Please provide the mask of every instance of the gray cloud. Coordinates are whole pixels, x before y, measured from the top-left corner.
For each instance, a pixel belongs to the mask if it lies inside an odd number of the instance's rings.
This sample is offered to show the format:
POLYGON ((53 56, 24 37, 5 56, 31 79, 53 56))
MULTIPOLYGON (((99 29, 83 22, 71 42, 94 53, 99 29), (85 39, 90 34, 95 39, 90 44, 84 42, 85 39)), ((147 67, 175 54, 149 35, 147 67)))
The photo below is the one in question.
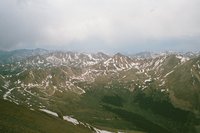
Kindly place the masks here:
POLYGON ((124 52, 151 50, 200 50, 200 13, 199 9, 200 5, 200 0, 166 0, 168 1, 160 0, 0 0, 0 49, 11 50, 9 49, 24 48, 35 48, 37 47, 55 49, 66 49, 92 51, 124 51, 124 52))

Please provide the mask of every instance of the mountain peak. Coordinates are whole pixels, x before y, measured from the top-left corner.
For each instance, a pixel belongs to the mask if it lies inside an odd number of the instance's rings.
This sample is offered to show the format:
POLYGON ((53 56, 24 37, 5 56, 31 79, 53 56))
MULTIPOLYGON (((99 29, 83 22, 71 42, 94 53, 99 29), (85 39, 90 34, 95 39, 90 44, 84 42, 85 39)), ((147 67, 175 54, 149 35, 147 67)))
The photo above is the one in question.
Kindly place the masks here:
POLYGON ((126 56, 122 54, 118 52, 118 53, 115 54, 114 57, 117 56, 121 57, 122 56, 126 56))

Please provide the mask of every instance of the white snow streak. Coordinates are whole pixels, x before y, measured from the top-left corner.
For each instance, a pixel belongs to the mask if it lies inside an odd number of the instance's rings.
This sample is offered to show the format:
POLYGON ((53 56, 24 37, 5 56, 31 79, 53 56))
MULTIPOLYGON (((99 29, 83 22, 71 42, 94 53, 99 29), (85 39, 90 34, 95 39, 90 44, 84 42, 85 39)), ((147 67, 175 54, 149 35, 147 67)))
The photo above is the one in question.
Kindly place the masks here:
POLYGON ((164 76, 165 77, 166 77, 175 71, 173 70, 171 71, 164 76))
POLYGON ((54 116, 58 117, 58 114, 52 111, 45 109, 38 109, 41 111, 49 114, 54 116))
POLYGON ((9 95, 15 88, 11 88, 13 89, 9 89, 3 96, 3 99, 6 100, 7 100, 7 98, 9 95))

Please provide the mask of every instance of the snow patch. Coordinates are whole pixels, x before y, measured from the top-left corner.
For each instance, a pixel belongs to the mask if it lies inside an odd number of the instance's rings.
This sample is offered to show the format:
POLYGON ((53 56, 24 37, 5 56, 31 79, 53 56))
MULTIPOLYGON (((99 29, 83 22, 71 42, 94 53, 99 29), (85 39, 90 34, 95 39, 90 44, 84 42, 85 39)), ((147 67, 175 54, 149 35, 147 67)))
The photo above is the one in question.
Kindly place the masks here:
POLYGON ((6 78, 0 74, 0 76, 4 79, 6 78))
POLYGON ((103 130, 99 130, 101 129, 94 128, 95 132, 98 133, 114 133, 109 131, 103 130))
POLYGON ((181 63, 183 63, 189 60, 190 59, 179 55, 177 55, 176 58, 180 59, 181 63))
POLYGON ((197 65, 200 70, 200 65, 198 63, 197 65))
POLYGON ((175 71, 173 70, 171 71, 164 76, 165 77, 166 77, 175 71))
POLYGON ((26 68, 20 72, 15 75, 18 76, 27 70, 26 68))
POLYGON ((161 81, 163 82, 158 86, 162 86, 165 85, 165 81, 161 81))
POLYGON ((17 83, 20 84, 22 82, 18 79, 17 83))
POLYGON ((3 96, 3 99, 6 100, 7 100, 7 98, 9 95, 15 88, 11 88, 13 89, 9 89, 3 96))
POLYGON ((165 89, 161 89, 161 92, 165 92, 165 89))
POLYGON ((69 116, 63 116, 63 119, 74 124, 74 125, 78 125, 79 124, 78 120, 75 119, 69 116))
POLYGON ((3 88, 8 89, 10 81, 5 81, 5 83, 3 87, 2 85, 3 88))
POLYGON ((145 82, 151 82, 152 80, 150 77, 149 79, 147 79, 143 82, 147 83, 145 82))
POLYGON ((58 117, 58 114, 52 111, 45 109, 38 109, 41 111, 49 114, 54 116, 58 117))

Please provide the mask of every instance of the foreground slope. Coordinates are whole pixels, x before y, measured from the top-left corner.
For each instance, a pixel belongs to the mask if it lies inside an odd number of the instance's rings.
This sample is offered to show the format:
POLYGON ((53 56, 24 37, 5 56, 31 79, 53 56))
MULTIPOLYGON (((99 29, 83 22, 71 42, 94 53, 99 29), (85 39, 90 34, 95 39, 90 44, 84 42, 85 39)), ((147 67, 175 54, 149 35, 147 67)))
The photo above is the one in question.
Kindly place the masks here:
POLYGON ((72 124, 68 122, 41 112, 37 111, 33 111, 29 109, 22 106, 18 106, 12 103, 6 101, 0 100, 0 126, 0 132, 3 133, 65 133, 77 133, 79 132, 88 133, 93 131, 83 126, 77 126, 72 124))

